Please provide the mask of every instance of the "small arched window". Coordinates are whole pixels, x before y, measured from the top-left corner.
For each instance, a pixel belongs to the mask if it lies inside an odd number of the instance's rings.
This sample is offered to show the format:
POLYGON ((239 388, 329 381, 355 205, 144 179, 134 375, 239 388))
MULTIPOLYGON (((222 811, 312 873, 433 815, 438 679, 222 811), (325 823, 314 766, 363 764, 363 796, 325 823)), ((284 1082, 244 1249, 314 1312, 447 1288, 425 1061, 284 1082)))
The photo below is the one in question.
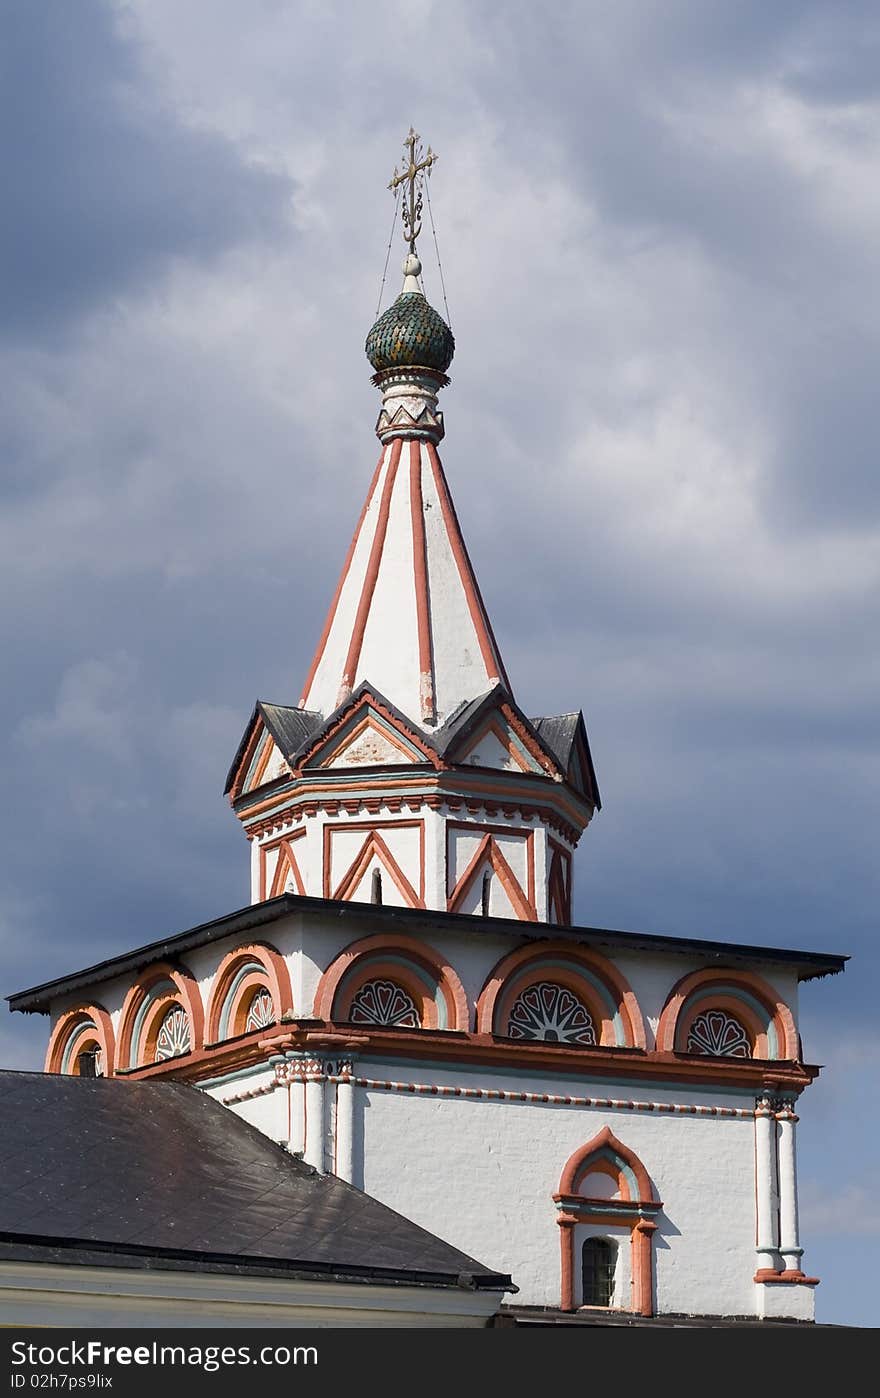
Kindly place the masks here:
POLYGON ((419 1012, 411 996, 400 986, 388 980, 378 979, 366 983, 357 992, 353 998, 348 1018, 352 1023, 367 1024, 389 1028, 420 1028, 421 1024, 419 1012))
POLYGON ((566 986, 553 982, 539 982, 529 986, 518 997, 511 1008, 507 1030, 508 1037, 521 1040, 542 1040, 546 1042, 572 1043, 583 1045, 595 1045, 597 1041, 594 1022, 587 1008, 566 986))
POLYGON ((274 1009, 271 994, 265 987, 260 987, 252 994, 245 1023, 245 1032, 268 1028, 275 1022, 274 1009))
POLYGON ((381 905, 383 901, 382 892, 382 876, 379 868, 374 868, 372 872, 371 893, 371 902, 377 905, 381 905))
POLYGON ((490 909, 491 885, 491 881, 492 877, 491 872, 488 870, 484 872, 482 879, 481 902, 481 912, 483 917, 488 917, 490 909))
POLYGON ((156 1041, 155 1060, 160 1061, 187 1054, 191 1051, 192 1043, 188 1016, 181 1006, 173 1005, 166 1014, 159 1029, 156 1041))
POLYGON ((694 1018, 687 1036, 686 1051, 714 1057, 733 1057, 748 1058, 752 1056, 752 1046, 744 1026, 733 1016, 720 1009, 710 1009, 700 1013, 694 1018))
POLYGON ((617 1256, 617 1245, 607 1238, 590 1237, 585 1240, 582 1250, 582 1304, 588 1306, 608 1307, 612 1304, 617 1256))

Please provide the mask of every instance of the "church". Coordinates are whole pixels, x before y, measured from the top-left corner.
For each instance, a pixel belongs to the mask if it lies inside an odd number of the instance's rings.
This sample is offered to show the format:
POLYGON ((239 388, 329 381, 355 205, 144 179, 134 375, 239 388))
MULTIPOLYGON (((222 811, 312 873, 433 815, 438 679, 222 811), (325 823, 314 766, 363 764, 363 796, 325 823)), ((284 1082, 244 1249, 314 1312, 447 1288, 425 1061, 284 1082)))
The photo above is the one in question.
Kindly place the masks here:
MULTIPOLYGON (((262 1161, 255 1138, 285 1152, 302 1190, 339 1190, 339 1217, 358 1199, 387 1212, 362 1225, 359 1266, 382 1268, 383 1218, 413 1225, 407 1257, 436 1244, 432 1277, 470 1279, 470 1323, 656 1323, 668 1319, 811 1322, 817 1278, 806 1269, 798 1224, 796 1138, 801 1095, 819 1073, 805 1058, 798 1027, 799 983, 842 971, 845 956, 572 925, 573 858, 602 804, 583 713, 529 714, 520 707, 467 550, 440 451, 454 335, 423 293, 418 245, 426 183, 436 156, 411 131, 393 181, 407 247, 401 292, 368 333, 365 350, 379 398, 377 464, 364 470, 365 499, 299 697, 256 702, 229 767, 225 790, 250 854, 250 904, 225 916, 9 997, 11 1010, 50 1018, 45 1074, 110 1081, 89 1088, 161 1122, 165 1083, 181 1132, 210 1132, 192 1102, 250 1129, 247 1158, 262 1161)), ((78 1225, 97 1246, 100 1220, 78 1225)), ((210 1175, 192 1185, 194 1202, 210 1189, 210 1175)))

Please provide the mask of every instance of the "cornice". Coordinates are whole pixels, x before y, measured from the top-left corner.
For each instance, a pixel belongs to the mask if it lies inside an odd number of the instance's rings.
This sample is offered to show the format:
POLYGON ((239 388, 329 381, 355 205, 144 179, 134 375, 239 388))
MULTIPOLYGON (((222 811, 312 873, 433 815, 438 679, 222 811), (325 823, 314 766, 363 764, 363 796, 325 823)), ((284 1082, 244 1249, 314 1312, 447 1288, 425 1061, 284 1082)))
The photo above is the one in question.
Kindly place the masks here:
POLYGON ((361 1057, 429 1062, 445 1066, 458 1064, 491 1068, 505 1073, 538 1072, 577 1079, 579 1084, 601 1081, 680 1084, 696 1089, 740 1089, 745 1095, 778 1094, 793 1096, 808 1086, 819 1074, 819 1068, 789 1061, 727 1059, 623 1048, 567 1046, 506 1040, 494 1035, 444 1030, 367 1030, 333 1022, 310 1020, 268 1036, 261 1030, 223 1045, 207 1046, 184 1057, 129 1070, 124 1075, 134 1077, 166 1076, 196 1082, 269 1061, 269 1055, 292 1051, 338 1053, 341 1047, 356 1048, 361 1057))

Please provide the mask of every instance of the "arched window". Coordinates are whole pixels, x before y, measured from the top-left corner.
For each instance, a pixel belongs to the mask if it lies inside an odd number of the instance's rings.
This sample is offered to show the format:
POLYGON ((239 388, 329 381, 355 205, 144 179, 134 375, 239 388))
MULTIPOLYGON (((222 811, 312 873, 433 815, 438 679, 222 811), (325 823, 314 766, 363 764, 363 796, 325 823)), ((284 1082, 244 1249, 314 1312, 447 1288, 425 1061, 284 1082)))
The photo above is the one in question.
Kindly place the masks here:
POLYGON ((179 963, 155 962, 146 968, 128 990, 121 1012, 117 1054, 117 1070, 147 1068, 156 1063, 201 1049, 203 1042, 204 1008, 198 984, 186 967, 179 963))
POLYGON ((589 1237, 583 1242, 582 1253, 582 1304, 586 1306, 608 1307, 612 1304, 614 1289, 614 1281, 617 1258, 617 1244, 607 1238, 589 1237))
POLYGON ((605 1127, 569 1159, 563 1171, 559 1191, 553 1197, 557 1207, 557 1222, 562 1231, 560 1309, 571 1312, 579 1306, 608 1306, 646 1316, 654 1314, 654 1236, 662 1206, 642 1162, 605 1127), (578 1286, 578 1263, 582 1274, 578 1286))
POLYGON ((644 1021, 632 990, 614 966, 599 954, 560 940, 529 944, 507 954, 491 969, 476 1003, 476 1032, 524 1040, 539 1040, 576 1045, 647 1049, 644 1021))
POLYGON ((45 1061, 45 1071, 78 1076, 113 1076, 115 1042, 112 1024, 109 1016, 101 1005, 79 1005, 61 1015, 52 1031, 45 1061))
POLYGON ((371 902, 377 905, 381 905, 383 901, 382 890, 382 876, 379 868, 374 868, 372 872, 371 881, 371 902))
POLYGON ((595 1045, 597 1041, 593 1019, 583 1002, 564 986, 550 982, 539 982, 531 985, 519 995, 511 1008, 507 1030, 507 1036, 514 1039, 595 1045))
POLYGON ((411 996, 401 987, 390 981, 377 979, 366 983, 355 994, 348 1017, 351 1022, 398 1028, 421 1028, 421 1020, 416 1006, 411 996))
POLYGON ((156 1038, 155 1061, 160 1061, 187 1054, 191 1051, 191 1036, 188 1016, 181 1006, 175 1004, 168 1010, 163 1019, 156 1038))
POLYGON ((274 1023, 274 1009, 271 995, 268 989, 261 987, 254 992, 249 1005, 245 1025, 245 1032, 267 1028, 274 1023))
POLYGON ((733 1016, 720 1009, 709 1009, 699 1013, 693 1020, 687 1033, 686 1051, 703 1055, 748 1058, 752 1057, 752 1046, 750 1038, 742 1024, 733 1016))
POLYGON ((670 992, 659 1019, 655 1039, 657 1052, 688 1053, 717 1058, 800 1061, 800 1046, 793 1014, 775 987, 755 974, 736 968, 712 967, 689 973, 680 979, 670 992))
POLYGON ((420 938, 398 934, 384 933, 358 940, 342 950, 324 971, 314 996, 311 1009, 314 1018, 333 1021, 340 1024, 354 1022, 379 1028, 396 1027, 467 1031, 469 1027, 469 1009, 467 997, 458 975, 448 961, 420 938), (391 988, 379 994, 376 988, 379 983, 391 988), (403 992, 407 999, 401 1000, 394 996, 395 990, 403 992), (386 1017, 390 1011, 393 1023, 389 1023, 386 1017))

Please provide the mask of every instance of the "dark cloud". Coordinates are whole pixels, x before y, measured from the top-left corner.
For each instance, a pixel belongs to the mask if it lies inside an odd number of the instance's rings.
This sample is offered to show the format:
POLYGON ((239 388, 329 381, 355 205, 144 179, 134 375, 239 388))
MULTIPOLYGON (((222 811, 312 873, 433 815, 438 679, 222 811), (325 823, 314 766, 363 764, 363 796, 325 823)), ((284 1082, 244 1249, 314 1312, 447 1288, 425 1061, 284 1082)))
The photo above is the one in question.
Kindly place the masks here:
POLYGON ((0 152, 6 213, 0 225, 0 326, 5 337, 50 339, 63 331, 70 319, 121 294, 140 288, 173 260, 208 259, 242 239, 267 236, 280 230, 289 196, 289 183, 270 171, 245 164, 224 138, 186 126, 163 102, 133 41, 121 29, 121 12, 106 0, 81 0, 75 5, 35 5, 26 0, 4 0, 2 11, 3 44, 0 48, 0 152))
MULTIPOLYGON (((767 479, 766 505, 780 527, 874 529, 880 519, 880 492, 877 487, 880 458, 876 443, 877 385, 880 374, 880 338, 872 328, 812 326, 794 365, 787 368, 775 470, 767 479)), ((871 295, 867 277, 863 291, 866 298, 871 295)))

